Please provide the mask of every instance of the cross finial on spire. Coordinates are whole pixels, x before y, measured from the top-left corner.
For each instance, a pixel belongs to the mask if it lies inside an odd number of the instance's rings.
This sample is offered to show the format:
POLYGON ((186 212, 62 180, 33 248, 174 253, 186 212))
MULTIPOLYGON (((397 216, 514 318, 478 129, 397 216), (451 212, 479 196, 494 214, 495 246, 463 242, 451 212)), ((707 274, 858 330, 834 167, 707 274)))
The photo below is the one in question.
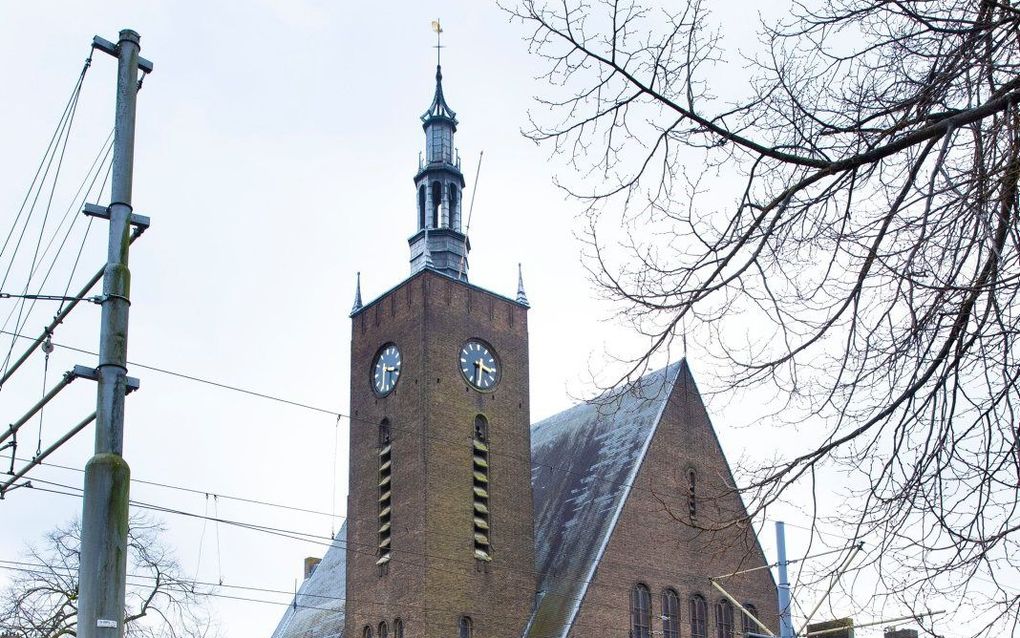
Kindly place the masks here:
POLYGON ((432 30, 436 33, 437 39, 437 44, 434 46, 437 50, 437 68, 441 63, 441 48, 444 48, 441 44, 441 34, 444 33, 439 19, 438 19, 432 21, 432 30))
POLYGON ((521 263, 518 263, 518 289, 516 299, 517 302, 523 305, 530 307, 530 305, 526 296, 524 288, 521 263))
POLYGON ((356 289, 354 303, 351 312, 352 315, 356 313, 362 309, 363 305, 361 292, 360 285, 360 272, 358 272, 356 282, 356 289))

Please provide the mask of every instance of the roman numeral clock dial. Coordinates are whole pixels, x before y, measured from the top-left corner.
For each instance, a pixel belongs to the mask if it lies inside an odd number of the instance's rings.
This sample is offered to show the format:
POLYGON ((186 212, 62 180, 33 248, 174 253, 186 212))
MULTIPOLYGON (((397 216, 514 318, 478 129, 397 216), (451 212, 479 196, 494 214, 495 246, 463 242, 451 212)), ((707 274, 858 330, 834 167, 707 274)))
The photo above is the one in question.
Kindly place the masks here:
POLYGON ((500 379, 501 368, 494 354, 487 345, 477 340, 469 340, 462 348, 459 355, 460 368, 464 377, 470 385, 479 390, 492 390, 500 379))
POLYGON ((374 392, 381 397, 385 396, 392 392, 396 385, 399 378, 401 366, 401 353, 395 344, 387 344, 381 348, 375 359, 372 371, 372 377, 371 381, 374 392))

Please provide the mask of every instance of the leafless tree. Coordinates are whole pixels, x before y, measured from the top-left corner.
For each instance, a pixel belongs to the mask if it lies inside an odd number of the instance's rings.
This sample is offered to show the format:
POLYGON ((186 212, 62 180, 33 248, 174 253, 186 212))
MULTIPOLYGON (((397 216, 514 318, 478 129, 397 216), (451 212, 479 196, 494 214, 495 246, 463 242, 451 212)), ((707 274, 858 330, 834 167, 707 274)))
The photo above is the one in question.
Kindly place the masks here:
MULTIPOLYGON (((204 593, 183 577, 181 567, 160 538, 165 529, 158 523, 146 517, 132 517, 128 540, 129 566, 125 620, 126 635, 131 638, 190 638, 216 635, 203 604, 204 593)), ((25 560, 11 566, 16 574, 0 597, 0 634, 17 638, 54 638, 77 635, 78 568, 81 529, 78 521, 50 532, 41 547, 29 549, 25 560)))
POLYGON ((1018 489, 1020 485, 1017 404, 1020 266, 1017 186, 1020 168, 1020 8, 1008 0, 797 0, 776 19, 761 19, 758 48, 740 60, 701 0, 524 0, 506 8, 526 26, 531 50, 546 62, 549 91, 532 114, 531 139, 549 144, 568 164, 560 185, 584 203, 591 269, 600 286, 650 342, 649 350, 632 360, 631 377, 682 334, 697 335, 705 353, 732 372, 731 387, 772 387, 786 398, 778 418, 813 426, 796 437, 801 449, 742 476, 738 487, 757 514, 828 468, 839 468, 852 490, 834 518, 854 535, 872 539, 871 564, 881 575, 882 592, 919 609, 934 595, 976 604, 977 634, 1016 633, 1020 613, 1018 489))

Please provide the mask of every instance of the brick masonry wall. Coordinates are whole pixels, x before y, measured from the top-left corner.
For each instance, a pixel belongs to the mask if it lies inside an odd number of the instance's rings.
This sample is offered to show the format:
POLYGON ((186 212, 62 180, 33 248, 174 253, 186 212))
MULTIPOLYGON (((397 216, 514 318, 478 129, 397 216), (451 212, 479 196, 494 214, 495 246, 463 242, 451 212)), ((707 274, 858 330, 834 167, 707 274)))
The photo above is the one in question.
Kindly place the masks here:
POLYGON ((401 617, 407 637, 455 637, 460 616, 471 616, 476 638, 518 638, 530 612, 535 589, 532 499, 530 480, 530 452, 527 309, 504 298, 425 270, 415 275, 360 312, 352 323, 351 413, 358 419, 351 428, 350 494, 348 500, 347 637, 360 638, 364 626, 401 617), (472 493, 472 425, 478 413, 489 421, 492 563, 480 563, 473 558, 472 493), (378 477, 378 424, 384 418, 391 420, 393 472, 392 561, 383 575, 376 565, 378 477), (459 350, 470 337, 490 343, 502 367, 502 378, 493 392, 480 393, 469 387, 459 369, 459 350), (370 386, 371 367, 378 348, 389 341, 399 345, 403 366, 396 389, 386 398, 376 398, 370 386))
MULTIPOLYGON (((662 636, 662 592, 670 587, 679 594, 680 637, 691 637, 689 598, 696 593, 704 597, 707 604, 707 636, 720 638, 715 620, 715 605, 723 596, 710 585, 709 578, 767 563, 750 529, 733 527, 720 531, 699 531, 692 526, 688 508, 688 469, 696 471, 696 524, 706 528, 745 510, 740 498, 726 489, 734 481, 703 404, 685 365, 669 400, 617 524, 570 632, 571 638, 629 638, 631 626, 630 593, 635 585, 643 582, 651 591, 652 636, 662 636)), ((776 588, 768 569, 720 582, 739 602, 755 604, 760 617, 773 631, 777 631, 776 588)), ((734 608, 734 635, 742 635, 741 613, 734 608)))

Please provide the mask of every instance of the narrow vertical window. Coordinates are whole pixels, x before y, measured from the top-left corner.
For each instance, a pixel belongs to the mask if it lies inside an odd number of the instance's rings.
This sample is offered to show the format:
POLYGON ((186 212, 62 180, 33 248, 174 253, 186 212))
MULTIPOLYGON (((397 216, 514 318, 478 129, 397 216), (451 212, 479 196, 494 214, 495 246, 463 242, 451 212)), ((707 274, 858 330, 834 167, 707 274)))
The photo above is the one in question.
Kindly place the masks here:
POLYGON ((378 559, 376 564, 382 567, 390 561, 391 555, 392 487, 392 457, 390 424, 388 419, 384 419, 379 427, 378 456, 379 467, 378 472, 379 486, 378 513, 379 522, 378 537, 378 559))
POLYGON ((489 450, 488 423, 484 416, 476 415, 474 424, 473 452, 473 518, 474 540, 474 555, 476 559, 484 561, 491 561, 490 531, 489 484, 489 450))
POLYGON ((458 192, 456 187, 450 184, 448 195, 448 204, 449 226, 459 231, 459 225, 457 217, 458 192))
POLYGON ((696 594, 690 598, 690 610, 691 638, 707 638, 707 612, 705 599, 700 594, 696 594))
POLYGON ((372 629, 370 626, 366 625, 363 629, 363 630, 362 634, 363 638, 372 638, 372 629))
POLYGON ((473 627, 471 618, 466 616, 462 616, 459 621, 459 638, 473 638, 473 627))
POLYGON ((378 630, 378 638, 389 638, 387 622, 383 621, 379 623, 378 630))
POLYGON ((643 584, 637 584, 632 591, 631 602, 631 638, 651 638, 651 598, 649 588, 643 584))
POLYGON ((695 519, 697 515, 696 474, 693 469, 688 469, 688 500, 689 516, 691 520, 695 519))
POLYGON ((431 186, 431 210, 432 217, 430 227, 437 228, 441 226, 440 220, 442 192, 442 186, 440 182, 434 181, 431 186))
POLYGON ((419 230, 425 229, 426 224, 426 191, 425 186, 423 183, 419 188, 418 194, 419 230))
POLYGON ((393 630, 394 638, 404 638, 404 631, 402 619, 398 618, 393 621, 393 630))
POLYGON ((754 604, 745 603, 744 608, 750 615, 746 614, 742 614, 742 630, 744 637, 749 633, 761 633, 760 629, 754 622, 751 617, 758 618, 758 612, 754 604))
POLYGON ((733 611, 733 607, 729 600, 723 599, 716 604, 716 628, 717 638, 732 638, 734 621, 733 611))
POLYGON ((672 589, 665 589, 662 594, 662 625, 664 638, 679 638, 680 634, 679 627, 679 598, 677 593, 672 589))

